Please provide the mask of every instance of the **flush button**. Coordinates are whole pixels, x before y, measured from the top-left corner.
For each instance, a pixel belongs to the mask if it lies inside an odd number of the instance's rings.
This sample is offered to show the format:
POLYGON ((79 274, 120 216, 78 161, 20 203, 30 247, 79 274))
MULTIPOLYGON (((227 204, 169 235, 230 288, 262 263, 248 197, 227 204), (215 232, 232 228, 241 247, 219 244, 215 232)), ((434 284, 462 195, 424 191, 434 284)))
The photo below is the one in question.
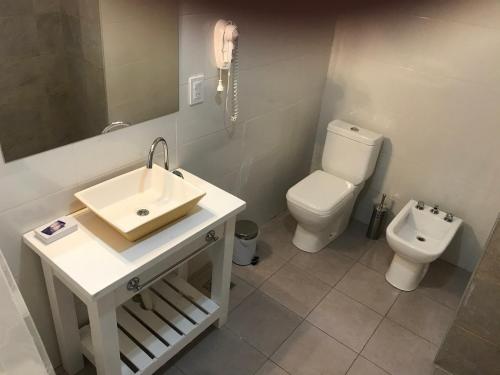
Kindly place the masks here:
POLYGON ((359 128, 358 128, 354 126, 349 129, 354 132, 359 132, 359 128))

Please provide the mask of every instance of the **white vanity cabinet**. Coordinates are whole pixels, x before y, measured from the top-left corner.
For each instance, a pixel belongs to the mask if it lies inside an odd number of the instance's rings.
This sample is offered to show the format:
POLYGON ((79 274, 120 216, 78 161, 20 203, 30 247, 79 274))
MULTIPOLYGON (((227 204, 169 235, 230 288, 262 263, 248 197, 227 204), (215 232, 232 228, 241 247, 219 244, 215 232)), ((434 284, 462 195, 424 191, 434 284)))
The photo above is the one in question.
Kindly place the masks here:
POLYGON ((42 263, 64 369, 71 375, 83 368, 83 355, 93 362, 99 375, 138 374, 152 374, 211 324, 223 325, 227 319, 235 218, 245 207, 245 202, 183 170, 184 179, 202 188, 207 193, 190 214, 136 242, 130 242, 86 208, 72 215, 78 223, 77 231, 49 245, 42 244, 32 231, 24 235, 24 242, 40 256, 42 263), (209 251, 213 265, 211 297, 206 297, 187 282, 184 278, 186 262, 203 251, 209 251), (87 305, 89 324, 79 328, 74 303, 74 294, 87 305), (153 302, 153 310, 143 309, 140 304, 132 300, 133 295, 146 290, 153 302))

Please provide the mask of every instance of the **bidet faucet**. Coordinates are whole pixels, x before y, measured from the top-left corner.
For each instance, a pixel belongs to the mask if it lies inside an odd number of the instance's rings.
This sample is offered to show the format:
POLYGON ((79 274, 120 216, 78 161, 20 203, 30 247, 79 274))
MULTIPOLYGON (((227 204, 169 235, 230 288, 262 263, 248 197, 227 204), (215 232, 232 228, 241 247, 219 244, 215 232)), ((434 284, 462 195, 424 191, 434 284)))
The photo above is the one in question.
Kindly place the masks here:
POLYGON ((436 215, 439 214, 440 210, 439 212, 439 205, 435 204, 437 205, 434 205, 432 209, 431 208, 430 212, 436 215))
POLYGON ((451 213, 447 213, 444 219, 446 221, 451 223, 452 221, 453 223, 454 215, 451 213))
POLYGON ((168 149, 168 145, 166 141, 163 137, 157 137, 153 142, 150 148, 150 149, 146 165, 148 169, 152 169, 153 163, 153 158, 155 150, 159 143, 163 143, 164 159, 164 166, 166 170, 169 170, 169 162, 168 149))
POLYGON ((416 209, 421 210, 423 210, 425 206, 425 202, 420 200, 417 202, 416 209))

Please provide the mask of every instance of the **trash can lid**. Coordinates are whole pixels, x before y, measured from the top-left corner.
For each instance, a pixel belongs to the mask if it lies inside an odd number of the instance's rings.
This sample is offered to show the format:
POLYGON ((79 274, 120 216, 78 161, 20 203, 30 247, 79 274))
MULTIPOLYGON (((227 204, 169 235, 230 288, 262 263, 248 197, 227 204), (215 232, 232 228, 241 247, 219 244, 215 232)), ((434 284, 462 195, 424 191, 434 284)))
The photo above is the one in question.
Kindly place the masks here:
POLYGON ((257 224, 252 221, 248 220, 240 220, 236 222, 235 231, 235 236, 238 238, 246 240, 250 240, 256 238, 258 234, 258 228, 257 224))

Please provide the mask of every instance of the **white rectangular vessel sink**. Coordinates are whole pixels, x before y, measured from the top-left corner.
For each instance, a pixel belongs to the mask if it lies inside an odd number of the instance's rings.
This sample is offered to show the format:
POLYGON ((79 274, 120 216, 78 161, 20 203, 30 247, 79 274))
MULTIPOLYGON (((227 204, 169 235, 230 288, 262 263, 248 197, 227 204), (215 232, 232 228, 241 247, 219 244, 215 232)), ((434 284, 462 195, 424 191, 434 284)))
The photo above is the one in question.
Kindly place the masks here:
POLYGON ((79 192, 74 195, 97 215, 113 227, 130 241, 135 241, 159 228, 184 216, 193 208, 205 194, 205 192, 171 172, 154 164, 152 170, 144 167, 119 176, 79 192))

